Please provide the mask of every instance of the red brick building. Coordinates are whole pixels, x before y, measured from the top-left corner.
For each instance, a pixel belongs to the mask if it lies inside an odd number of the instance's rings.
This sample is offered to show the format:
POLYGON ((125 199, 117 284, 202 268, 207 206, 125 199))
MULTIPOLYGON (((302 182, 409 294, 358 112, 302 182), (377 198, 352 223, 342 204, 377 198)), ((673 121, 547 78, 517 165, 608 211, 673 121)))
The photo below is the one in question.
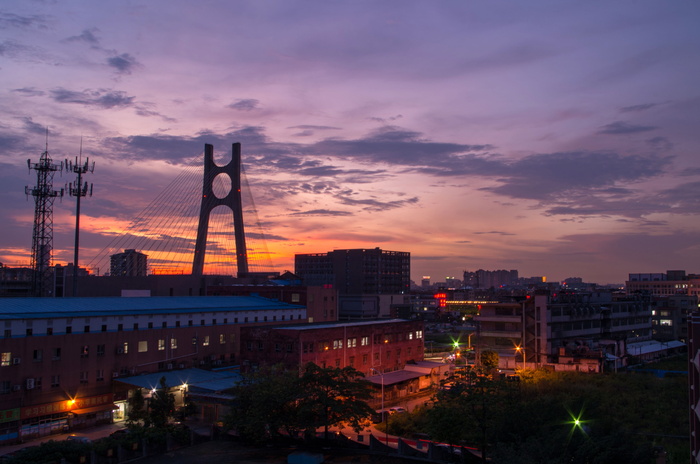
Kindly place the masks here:
POLYGON ((421 362, 424 357, 424 323, 420 321, 410 321, 399 319, 319 324, 310 324, 282 327, 241 327, 241 352, 240 356, 242 368, 265 364, 283 363, 293 367, 297 367, 312 362, 322 367, 341 367, 351 366, 366 375, 402 370, 408 362, 421 362))

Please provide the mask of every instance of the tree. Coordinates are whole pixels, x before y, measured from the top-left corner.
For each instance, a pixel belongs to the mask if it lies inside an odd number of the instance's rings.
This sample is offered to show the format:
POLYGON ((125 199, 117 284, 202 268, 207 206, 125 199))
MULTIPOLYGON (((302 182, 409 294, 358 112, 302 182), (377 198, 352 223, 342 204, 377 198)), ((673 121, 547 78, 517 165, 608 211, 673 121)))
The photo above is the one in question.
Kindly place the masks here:
POLYGON ((174 395, 168 392, 168 387, 166 384, 165 376, 160 379, 160 387, 155 389, 149 402, 149 409, 148 416, 146 420, 146 426, 151 425, 155 427, 161 428, 166 426, 170 418, 174 415, 175 409, 175 399, 174 395))
POLYGON ((299 403, 300 417, 307 430, 313 430, 322 426, 327 434, 329 426, 347 424, 357 432, 361 430, 364 424, 375 411, 365 402, 372 398, 373 387, 370 382, 363 379, 364 375, 352 367, 338 368, 322 368, 313 363, 307 363, 299 382, 303 393, 299 403))
POLYGON ((485 350, 481 352, 480 358, 480 362, 483 369, 487 371, 498 367, 499 363, 499 356, 497 352, 490 350, 485 350))
POLYGON ((147 417, 147 412, 145 406, 145 401, 141 389, 137 388, 132 393, 127 402, 128 406, 127 415, 127 427, 133 427, 143 421, 145 422, 147 417))
POLYGON ((284 430, 291 435, 300 429, 298 414, 298 402, 301 395, 298 372, 289 370, 281 365, 264 366, 255 372, 244 375, 243 380, 235 387, 227 391, 236 398, 230 403, 230 411, 224 421, 227 428, 236 430, 241 437, 248 441, 256 443, 263 443, 280 435, 280 431, 284 430))

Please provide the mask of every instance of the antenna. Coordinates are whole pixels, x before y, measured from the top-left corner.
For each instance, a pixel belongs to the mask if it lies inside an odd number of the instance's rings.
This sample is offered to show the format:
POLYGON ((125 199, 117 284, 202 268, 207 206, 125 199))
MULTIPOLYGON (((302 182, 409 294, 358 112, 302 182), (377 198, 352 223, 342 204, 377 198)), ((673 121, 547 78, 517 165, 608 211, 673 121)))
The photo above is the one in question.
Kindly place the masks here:
POLYGON ((66 170, 74 172, 77 176, 76 180, 72 183, 67 185, 66 189, 70 196, 76 197, 76 216, 75 235, 72 290, 72 297, 78 296, 78 270, 79 248, 80 210, 81 198, 87 196, 92 196, 93 188, 93 184, 83 183, 82 177, 84 173, 94 173, 94 161, 91 165, 88 157, 82 164, 82 137, 81 135, 79 156, 75 158, 75 163, 67 160, 65 162, 66 170))
POLYGON ((53 178, 56 171, 62 172, 63 164, 53 164, 48 151, 48 126, 46 132, 46 150, 42 153, 38 163, 31 163, 31 159, 27 159, 28 169, 37 171, 37 185, 33 188, 25 187, 25 194, 34 196, 35 202, 35 210, 33 230, 31 266, 33 270, 32 285, 32 295, 41 297, 53 295, 52 284, 52 270, 51 266, 53 245, 53 204, 56 197, 63 197, 64 189, 58 190, 53 190, 53 178))

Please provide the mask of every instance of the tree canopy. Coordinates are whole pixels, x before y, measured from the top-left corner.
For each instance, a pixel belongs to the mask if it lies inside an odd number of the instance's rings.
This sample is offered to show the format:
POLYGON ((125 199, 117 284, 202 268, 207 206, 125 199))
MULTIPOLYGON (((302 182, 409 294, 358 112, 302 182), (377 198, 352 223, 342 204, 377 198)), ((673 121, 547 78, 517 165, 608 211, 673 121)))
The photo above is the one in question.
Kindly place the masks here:
POLYGON ((243 380, 235 387, 229 391, 235 398, 230 405, 230 412, 225 421, 226 426, 235 430, 247 441, 260 443, 285 433, 290 434, 303 431, 313 432, 320 427, 341 426, 348 425, 359 432, 364 422, 375 412, 366 402, 372 397, 372 385, 363 379, 363 374, 351 367, 341 368, 322 368, 310 362, 304 368, 300 376, 297 370, 289 370, 280 365, 262 367, 258 371, 245 375, 243 380))

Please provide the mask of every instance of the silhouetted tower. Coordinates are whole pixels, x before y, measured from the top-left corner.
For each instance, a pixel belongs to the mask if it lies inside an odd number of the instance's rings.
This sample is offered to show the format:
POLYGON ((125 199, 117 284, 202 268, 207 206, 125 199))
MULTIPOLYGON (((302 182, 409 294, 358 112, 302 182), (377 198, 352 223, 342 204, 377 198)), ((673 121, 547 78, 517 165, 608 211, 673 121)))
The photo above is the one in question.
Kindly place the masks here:
POLYGON ((48 140, 45 150, 42 154, 38 163, 32 163, 28 158, 27 162, 29 169, 34 169, 37 173, 37 185, 33 188, 25 187, 25 194, 35 196, 35 211, 33 231, 31 266, 33 270, 32 291, 35 297, 53 296, 52 278, 53 274, 52 263, 53 233, 53 206, 55 198, 63 196, 63 190, 53 190, 53 182, 54 172, 62 170, 63 164, 53 164, 48 151, 48 140))
POLYGON ((204 264, 210 215, 213 209, 218 206, 226 206, 232 210, 235 239, 238 278, 248 273, 248 266, 243 219, 241 196, 241 143, 233 143, 232 148, 232 159, 226 166, 217 166, 214 161, 213 154, 213 146, 205 143, 203 191, 192 271, 192 275, 202 275, 204 264), (217 198, 213 191, 214 178, 222 174, 227 175, 231 182, 231 188, 227 195, 222 198, 217 198))
POLYGON ((75 163, 69 162, 66 158, 65 165, 67 171, 71 171, 77 174, 77 179, 72 183, 67 185, 67 190, 70 196, 76 197, 76 218, 75 233, 72 292, 73 297, 77 296, 79 246, 80 209, 81 202, 81 198, 87 196, 92 196, 93 184, 83 183, 82 178, 83 174, 94 172, 94 162, 90 165, 88 157, 82 165, 82 139, 81 141, 80 157, 76 157, 75 163))

